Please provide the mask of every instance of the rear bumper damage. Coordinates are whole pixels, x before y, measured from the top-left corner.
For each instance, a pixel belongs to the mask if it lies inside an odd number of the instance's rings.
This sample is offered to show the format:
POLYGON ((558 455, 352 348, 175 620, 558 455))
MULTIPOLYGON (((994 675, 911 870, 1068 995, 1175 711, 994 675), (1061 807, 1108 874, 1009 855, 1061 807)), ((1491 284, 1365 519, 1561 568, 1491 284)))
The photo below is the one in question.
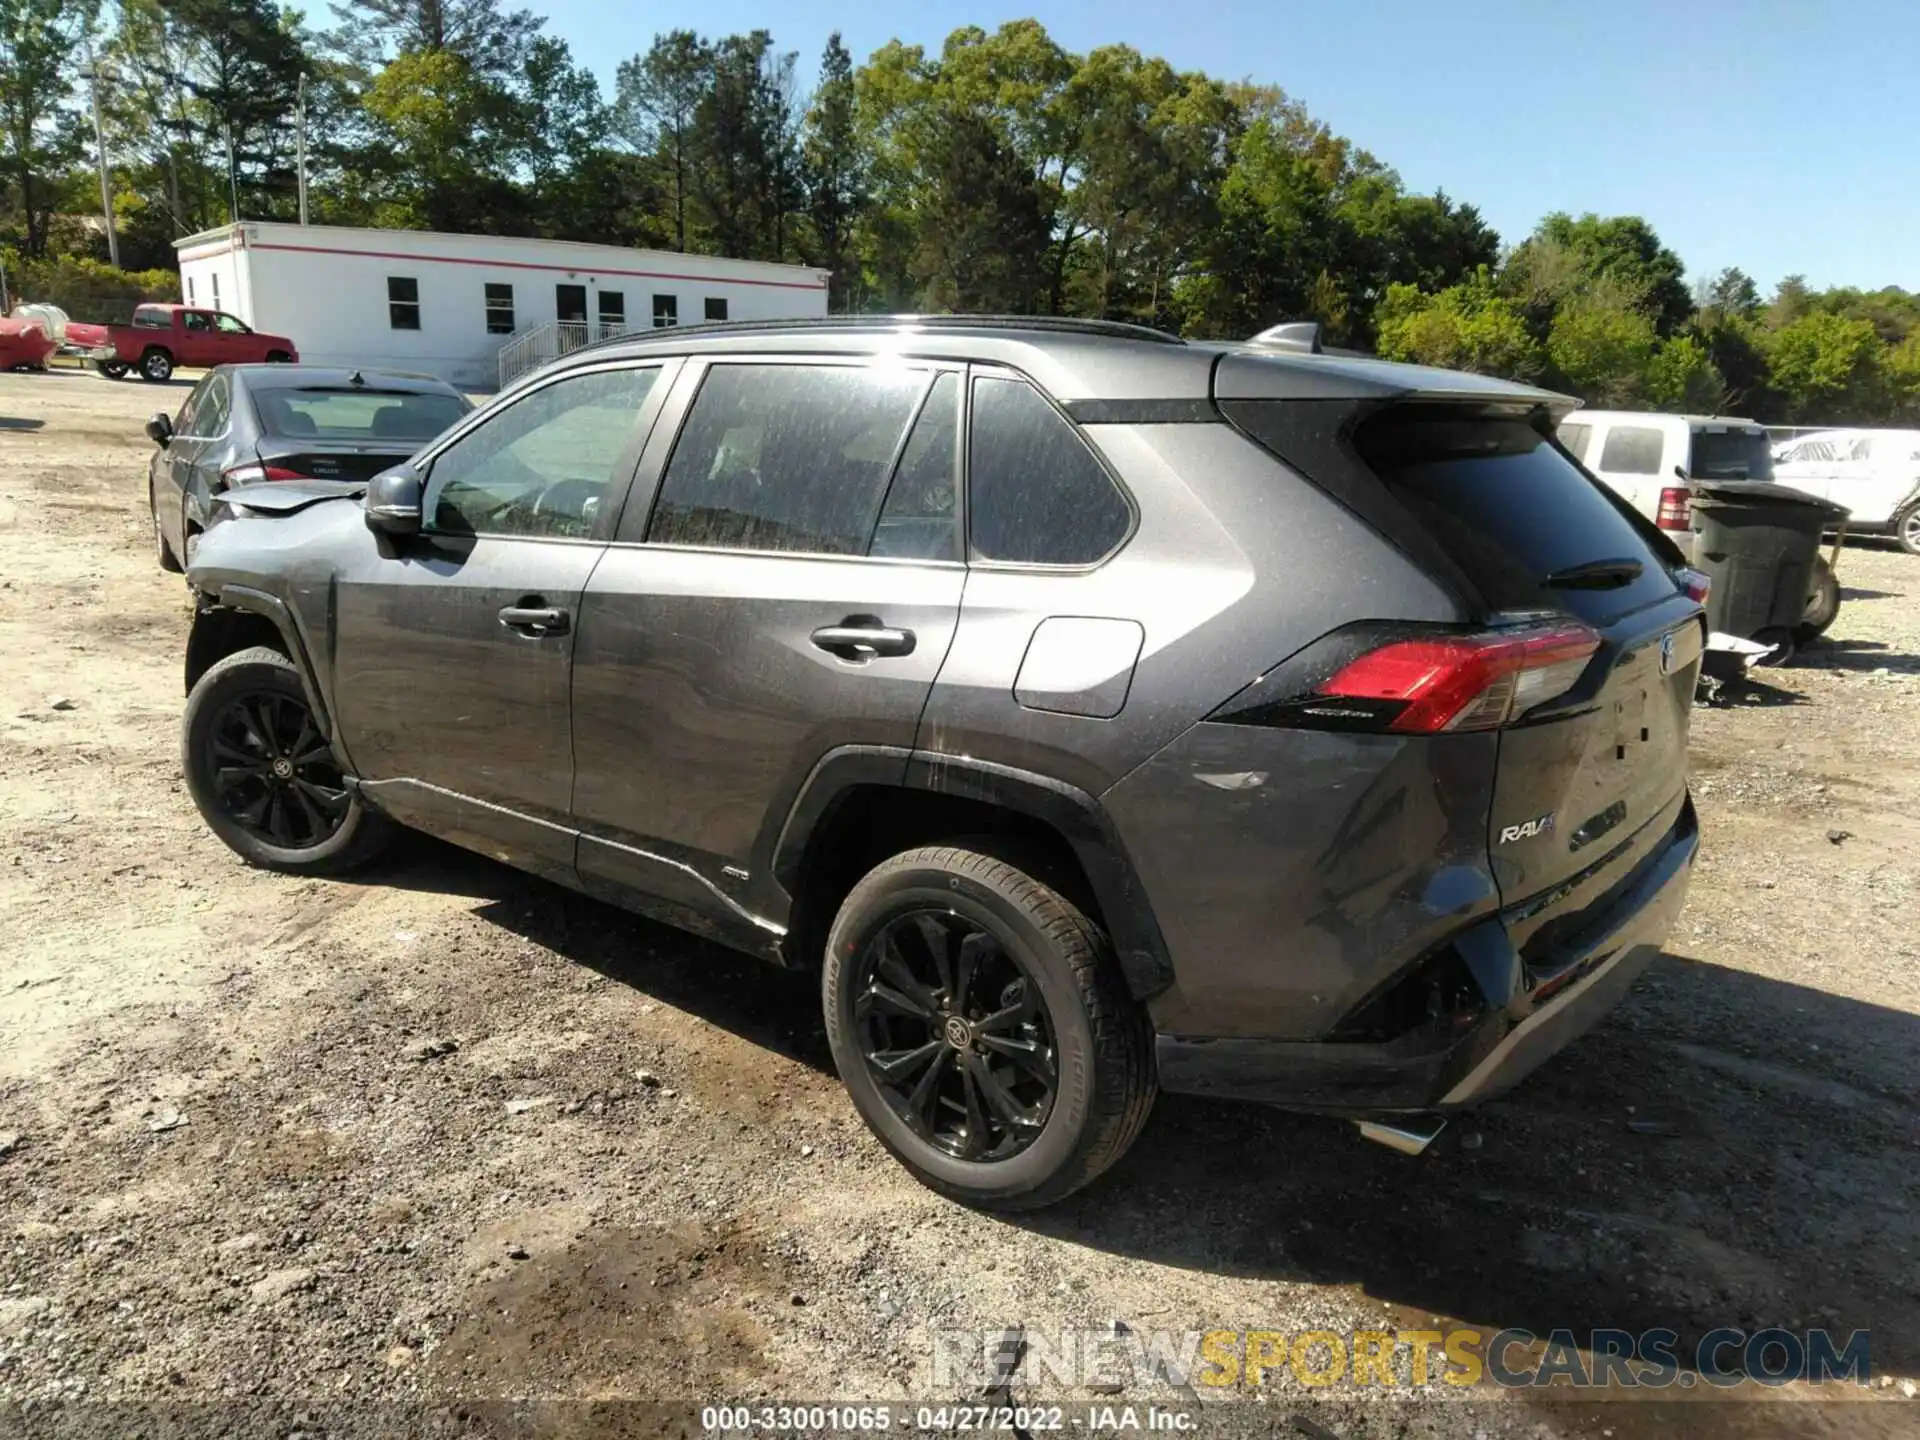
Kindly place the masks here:
POLYGON ((1469 926, 1404 977, 1428 996, 1451 997, 1416 1023, 1389 1035, 1348 1033, 1314 1041, 1160 1035, 1156 1041, 1160 1086, 1166 1091, 1253 1101, 1370 1121, 1404 1139, 1372 1136, 1414 1153, 1439 1127, 1431 1118, 1499 1096, 1601 1018, 1661 949, 1682 905, 1698 845, 1698 822, 1689 796, 1665 835, 1619 884, 1583 916, 1579 929, 1545 951, 1516 949, 1507 923, 1529 907, 1516 907, 1469 926))

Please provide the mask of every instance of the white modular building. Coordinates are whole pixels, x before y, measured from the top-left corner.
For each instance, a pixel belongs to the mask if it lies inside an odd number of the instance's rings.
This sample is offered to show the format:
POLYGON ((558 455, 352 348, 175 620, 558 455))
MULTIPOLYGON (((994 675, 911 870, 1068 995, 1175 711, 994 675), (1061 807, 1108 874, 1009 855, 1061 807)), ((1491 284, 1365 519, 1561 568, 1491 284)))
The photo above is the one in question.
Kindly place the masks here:
POLYGON ((826 316, 828 272, 806 267, 556 240, 242 221, 176 241, 184 301, 229 312, 256 330, 290 337, 305 363, 426 371, 465 389, 491 389, 547 358, 590 341, 636 329, 718 321, 826 316))

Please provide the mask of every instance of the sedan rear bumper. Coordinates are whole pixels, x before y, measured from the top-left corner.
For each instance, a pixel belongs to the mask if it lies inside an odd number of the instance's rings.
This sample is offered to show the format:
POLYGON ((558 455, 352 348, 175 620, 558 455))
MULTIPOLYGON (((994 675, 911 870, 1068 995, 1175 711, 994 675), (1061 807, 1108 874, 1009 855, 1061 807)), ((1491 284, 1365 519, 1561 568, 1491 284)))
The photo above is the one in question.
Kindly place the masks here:
POLYGON ((1447 1024, 1373 1042, 1159 1036, 1155 1046, 1162 1090, 1270 1103, 1288 1108, 1359 1117, 1461 1109, 1500 1095, 1603 1017, 1660 951, 1682 906, 1698 846, 1697 817, 1688 799, 1668 834, 1613 893, 1576 938, 1554 955, 1520 957, 1498 917, 1463 931, 1449 948, 1480 993, 1481 1005, 1447 1024))

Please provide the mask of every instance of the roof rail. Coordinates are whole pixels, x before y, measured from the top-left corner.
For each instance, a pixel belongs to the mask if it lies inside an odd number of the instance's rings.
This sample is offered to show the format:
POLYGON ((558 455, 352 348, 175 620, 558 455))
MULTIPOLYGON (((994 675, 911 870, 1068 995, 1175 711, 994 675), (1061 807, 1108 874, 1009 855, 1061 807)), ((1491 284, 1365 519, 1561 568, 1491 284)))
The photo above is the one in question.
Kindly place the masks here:
POLYGON ((943 332, 994 331, 1035 331, 1126 339, 1184 346, 1182 338, 1147 326, 1105 320, 1055 316, 975 315, 858 314, 820 317, 731 321, 633 331, 604 339, 580 349, 596 349, 606 346, 721 334, 776 333, 813 330, 876 330, 908 328, 943 332))
POLYGON ((1249 343, 1269 348, 1288 350, 1303 353, 1319 354, 1323 352, 1320 336, 1321 325, 1311 321, 1281 323, 1256 334, 1249 343))

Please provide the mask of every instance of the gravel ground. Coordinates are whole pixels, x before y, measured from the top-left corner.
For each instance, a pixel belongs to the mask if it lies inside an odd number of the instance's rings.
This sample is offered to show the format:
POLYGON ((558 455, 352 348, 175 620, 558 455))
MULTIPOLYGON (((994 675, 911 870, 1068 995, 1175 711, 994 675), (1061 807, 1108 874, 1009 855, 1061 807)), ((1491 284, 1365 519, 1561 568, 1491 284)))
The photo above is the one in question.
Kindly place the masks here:
MULTIPOLYGON (((1920 559, 1862 544, 1843 555, 1844 606, 1832 633, 1739 704, 1696 711, 1695 763, 1705 854, 1669 953, 1601 1027, 1415 1161, 1368 1144, 1334 1123, 1168 1097, 1130 1157, 1096 1188, 1044 1215, 1009 1221, 959 1209, 914 1185, 866 1135, 830 1071, 814 986, 423 838, 356 881, 297 881, 245 869, 201 826, 178 777, 180 668, 189 602, 152 561, 139 419, 185 392, 60 372, 0 379, 0 1424, 93 1413, 71 1402, 204 1403, 240 1433, 288 1431, 242 1403, 949 1398, 932 1373, 935 1331, 1127 1326, 1131 1331, 1673 1328, 1685 1345, 1716 1326, 1870 1328, 1874 1388, 1849 1403, 1621 1403, 1429 1390, 1418 1403, 1343 1386, 1310 1394, 1288 1376, 1220 1394, 1155 1381, 1103 1397, 1036 1373, 1019 1392, 1038 1399, 1176 1404, 1270 1429, 1285 1417, 1341 1435, 1915 1434, 1920 1224, 1920 935, 1920 559)), ((605 1433, 608 1412, 567 1411, 538 1433, 605 1433)))

